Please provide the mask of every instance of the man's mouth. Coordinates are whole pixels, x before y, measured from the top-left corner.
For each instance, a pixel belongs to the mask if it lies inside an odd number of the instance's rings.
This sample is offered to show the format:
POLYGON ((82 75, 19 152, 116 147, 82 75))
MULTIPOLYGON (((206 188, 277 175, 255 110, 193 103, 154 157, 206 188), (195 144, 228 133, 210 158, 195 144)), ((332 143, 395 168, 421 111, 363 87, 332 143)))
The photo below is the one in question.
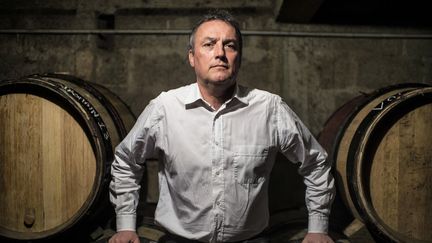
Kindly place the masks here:
POLYGON ((228 69, 228 65, 218 64, 220 65, 212 65, 211 68, 221 68, 228 69))

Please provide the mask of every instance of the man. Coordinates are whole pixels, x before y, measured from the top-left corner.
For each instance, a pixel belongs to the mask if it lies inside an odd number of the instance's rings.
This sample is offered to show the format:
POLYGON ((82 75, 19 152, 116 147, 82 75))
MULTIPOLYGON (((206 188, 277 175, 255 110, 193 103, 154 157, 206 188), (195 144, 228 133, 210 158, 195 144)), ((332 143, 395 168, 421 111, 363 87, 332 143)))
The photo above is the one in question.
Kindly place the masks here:
POLYGON ((235 242, 255 238, 267 225, 269 216, 267 192, 270 172, 277 152, 281 152, 292 161, 301 163, 299 170, 307 187, 306 201, 309 212, 309 232, 303 242, 333 242, 327 235, 330 206, 334 196, 334 185, 329 163, 326 163, 326 154, 299 119, 279 96, 261 90, 244 88, 235 82, 241 64, 242 40, 238 25, 228 13, 220 11, 204 17, 193 29, 190 38, 189 61, 196 73, 196 83, 162 93, 148 105, 129 134, 116 149, 115 160, 112 165, 111 200, 115 206, 117 215, 117 232, 109 242, 139 242, 135 229, 135 211, 138 200, 139 183, 145 159, 158 155, 162 167, 159 171, 160 197, 155 214, 155 221, 183 242, 235 242))

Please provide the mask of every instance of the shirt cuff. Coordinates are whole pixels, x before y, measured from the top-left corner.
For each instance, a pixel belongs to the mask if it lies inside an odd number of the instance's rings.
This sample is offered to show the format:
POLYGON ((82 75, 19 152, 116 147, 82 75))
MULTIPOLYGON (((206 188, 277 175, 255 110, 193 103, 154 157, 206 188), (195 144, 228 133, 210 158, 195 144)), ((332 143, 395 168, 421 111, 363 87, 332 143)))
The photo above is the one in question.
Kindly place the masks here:
POLYGON ((136 215, 134 214, 129 214, 125 215, 117 215, 116 218, 116 223, 117 231, 136 231, 136 215))
POLYGON ((309 216, 308 227, 308 233, 328 233, 328 218, 326 217, 309 216))

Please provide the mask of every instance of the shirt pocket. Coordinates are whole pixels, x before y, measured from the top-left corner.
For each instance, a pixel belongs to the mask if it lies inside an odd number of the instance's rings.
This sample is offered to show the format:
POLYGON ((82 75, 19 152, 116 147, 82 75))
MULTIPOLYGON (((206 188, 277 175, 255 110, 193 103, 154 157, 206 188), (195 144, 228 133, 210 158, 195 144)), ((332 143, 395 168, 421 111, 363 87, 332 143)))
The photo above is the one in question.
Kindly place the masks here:
POLYGON ((233 162, 234 170, 234 174, 235 180, 239 183, 243 185, 256 185, 264 182, 269 173, 270 169, 270 163, 268 163, 269 151, 268 147, 264 146, 254 146, 246 145, 244 146, 236 146, 234 150, 233 162))

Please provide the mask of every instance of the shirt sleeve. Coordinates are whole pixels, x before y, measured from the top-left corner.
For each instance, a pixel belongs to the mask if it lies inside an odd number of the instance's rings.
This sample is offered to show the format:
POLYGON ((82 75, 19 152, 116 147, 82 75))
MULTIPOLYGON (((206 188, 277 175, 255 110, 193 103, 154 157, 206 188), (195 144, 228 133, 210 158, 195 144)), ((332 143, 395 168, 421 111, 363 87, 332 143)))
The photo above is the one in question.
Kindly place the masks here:
POLYGON ((289 160, 295 163, 300 163, 299 172, 303 177, 306 188, 305 200, 309 215, 308 233, 328 233, 328 222, 330 213, 331 205, 335 196, 334 179, 330 172, 331 168, 331 163, 327 158, 327 154, 310 132, 297 116, 288 106, 285 102, 280 99, 276 105, 277 109, 278 139, 280 150, 289 160))
POLYGON ((116 216, 117 231, 131 230, 136 231, 136 209, 138 204, 139 198, 140 183, 143 173, 145 160, 155 155, 155 144, 160 118, 158 105, 153 99, 139 117, 134 126, 121 143, 116 147, 114 155, 114 160, 111 166, 111 171, 112 179, 110 183, 110 202, 114 205, 116 216))

